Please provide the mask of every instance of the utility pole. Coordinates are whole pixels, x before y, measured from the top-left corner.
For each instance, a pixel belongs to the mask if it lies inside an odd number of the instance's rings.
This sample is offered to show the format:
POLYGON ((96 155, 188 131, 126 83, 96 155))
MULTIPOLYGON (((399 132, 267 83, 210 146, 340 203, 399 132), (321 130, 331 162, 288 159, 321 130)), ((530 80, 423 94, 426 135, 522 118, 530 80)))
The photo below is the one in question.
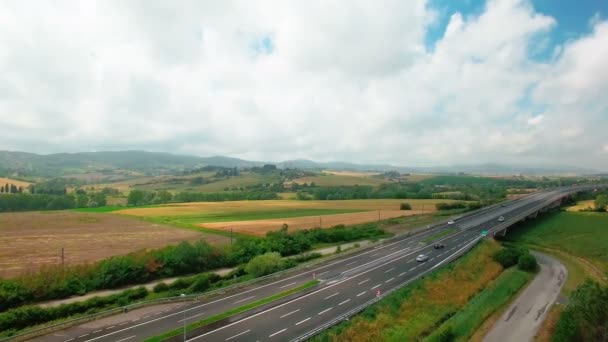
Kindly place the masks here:
POLYGON ((62 247, 61 250, 61 255, 62 269, 64 266, 64 247, 62 247))
POLYGON ((380 222, 380 208, 378 211, 378 222, 380 222))

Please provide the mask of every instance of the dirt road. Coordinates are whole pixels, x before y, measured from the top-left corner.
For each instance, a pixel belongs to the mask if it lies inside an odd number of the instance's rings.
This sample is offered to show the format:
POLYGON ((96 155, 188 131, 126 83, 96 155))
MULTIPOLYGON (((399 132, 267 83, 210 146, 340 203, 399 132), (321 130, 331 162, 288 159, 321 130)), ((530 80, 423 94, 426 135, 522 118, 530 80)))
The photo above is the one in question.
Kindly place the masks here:
POLYGON ((546 314, 551 306, 557 299, 567 276, 567 269, 557 260, 544 254, 533 252, 540 265, 541 269, 532 282, 519 296, 485 337, 483 342, 515 342, 532 341, 538 329, 545 318, 546 314))

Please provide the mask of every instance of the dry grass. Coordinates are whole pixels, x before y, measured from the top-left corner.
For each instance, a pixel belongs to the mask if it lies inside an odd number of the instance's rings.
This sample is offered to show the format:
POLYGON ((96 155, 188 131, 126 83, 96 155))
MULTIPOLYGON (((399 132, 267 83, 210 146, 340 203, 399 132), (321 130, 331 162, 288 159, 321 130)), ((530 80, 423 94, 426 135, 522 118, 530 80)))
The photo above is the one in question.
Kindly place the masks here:
POLYGON ((554 334, 557 322, 561 314, 564 309, 563 305, 556 304, 552 305, 545 319, 542 323, 533 341, 540 342, 548 342, 552 341, 553 334, 554 334))
POLYGON ((571 206, 566 209, 567 211, 576 212, 586 209, 591 208, 595 208, 595 204, 594 200, 589 200, 585 201, 581 201, 577 202, 577 204, 573 206, 571 206))
MULTIPOLYGON (((378 304, 373 319, 366 317, 365 313, 354 318, 337 335, 332 331, 327 333, 330 341, 414 341, 419 340, 431 331, 448 315, 455 313, 467 303, 471 297, 493 281, 502 271, 502 267, 492 259, 493 253, 501 247, 495 242, 489 241, 479 246, 474 252, 460 259, 453 268, 441 271, 435 276, 431 276, 408 288, 401 290, 401 303, 397 309, 395 300, 386 300, 394 303, 378 304)), ((399 296, 398 293, 390 296, 399 296)))
POLYGON ((208 213, 222 213, 263 212, 297 209, 343 209, 367 211, 380 210, 399 210, 399 205, 404 202, 410 203, 414 211, 418 210, 435 211, 435 204, 441 202, 452 202, 449 200, 438 200, 434 199, 424 200, 414 200, 410 199, 406 200, 390 199, 373 199, 371 200, 347 200, 325 201, 291 201, 281 200, 247 201, 207 202, 196 202, 171 204, 145 208, 131 208, 118 211, 115 213, 144 217, 198 215, 208 213))
POLYGON ((234 230, 235 232, 250 235, 261 236, 265 236, 268 231, 278 230, 283 224, 287 224, 291 230, 307 229, 317 227, 328 228, 339 224, 350 225, 370 222, 404 216, 409 216, 427 213, 427 211, 417 211, 385 210, 383 211, 374 211, 328 215, 299 217, 274 219, 225 222, 208 223, 200 224, 201 227, 226 231, 234 230))
POLYGON ((403 176, 402 179, 411 182, 417 182, 431 178, 432 178, 436 175, 428 174, 411 174, 407 176, 403 176))
POLYGON ((0 277, 14 276, 24 272, 37 269, 42 265, 60 263, 61 247, 65 248, 65 264, 80 264, 99 260, 110 256, 124 254, 146 248, 157 248, 187 240, 193 241, 203 238, 212 243, 224 243, 228 238, 211 234, 204 234, 194 231, 176 229, 131 218, 114 215, 93 213, 83 213, 68 211, 49 212, 6 213, 0 215, 0 277))
POLYGON ((32 183, 16 180, 8 178, 0 177, 0 184, 1 186, 5 186, 5 184, 12 184, 16 186, 17 188, 22 187, 27 190, 28 188, 32 183))

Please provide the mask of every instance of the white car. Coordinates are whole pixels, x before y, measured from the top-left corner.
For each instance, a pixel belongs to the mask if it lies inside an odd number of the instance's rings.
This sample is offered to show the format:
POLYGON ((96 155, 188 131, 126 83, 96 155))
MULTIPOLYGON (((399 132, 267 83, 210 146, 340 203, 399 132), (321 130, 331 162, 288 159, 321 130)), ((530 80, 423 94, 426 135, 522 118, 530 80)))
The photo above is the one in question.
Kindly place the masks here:
POLYGON ((416 261, 419 262, 423 262, 429 259, 428 255, 423 254, 419 254, 421 255, 417 256, 416 261))
POLYGON ((504 222, 505 219, 504 216, 500 216, 498 219, 499 222, 504 222))
POLYGON ((448 223, 448 225, 451 225, 455 223, 454 220, 449 220, 448 223))

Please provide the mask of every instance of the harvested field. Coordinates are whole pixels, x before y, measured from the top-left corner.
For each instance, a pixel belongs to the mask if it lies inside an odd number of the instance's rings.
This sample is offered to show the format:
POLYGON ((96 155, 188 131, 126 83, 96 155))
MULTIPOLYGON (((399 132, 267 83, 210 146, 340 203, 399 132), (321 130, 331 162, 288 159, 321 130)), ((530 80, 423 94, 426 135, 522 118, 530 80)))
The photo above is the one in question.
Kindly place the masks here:
POLYGON ((301 229, 307 229, 317 227, 328 228, 340 224, 348 225, 371 222, 384 219, 428 213, 430 211, 413 210, 409 211, 393 210, 382 210, 378 211, 372 211, 340 214, 285 218, 273 219, 225 222, 205 223, 199 225, 202 227, 227 231, 233 230, 238 233, 259 236, 264 236, 268 231, 277 230, 285 223, 289 226, 290 231, 301 229))
POLYGON ((117 211, 114 213, 144 217, 196 215, 211 213, 217 214, 220 213, 231 213, 274 212, 273 217, 282 211, 291 211, 294 209, 338 209, 368 211, 377 210, 398 210, 401 203, 406 202, 411 204, 413 210, 435 211, 435 203, 443 202, 448 203, 454 201, 440 199, 418 200, 408 199, 404 200, 394 199, 372 199, 370 200, 301 201, 275 200, 249 201, 207 202, 201 202, 181 203, 142 208, 133 208, 117 211))
POLYGON ((27 189, 31 183, 7 178, 0 177, 0 185, 4 186, 6 184, 12 184, 19 188, 20 187, 24 187, 22 188, 27 189))
POLYGON ((385 183, 389 183, 390 181, 380 178, 375 178, 367 176, 355 176, 340 174, 324 174, 326 173, 315 176, 310 176, 298 178, 292 181, 299 184, 303 184, 305 183, 309 184, 314 183, 318 186, 352 186, 356 185, 367 186, 377 186, 385 183))
POLYGON ((593 200, 588 200, 584 201, 581 201, 577 202, 577 204, 566 208, 567 211, 575 212, 588 209, 592 209, 595 208, 595 201, 593 200))
POLYGON ((79 264, 95 261, 115 255, 120 255, 146 248, 157 248, 187 240, 192 241, 204 238, 211 243, 223 243, 227 241, 225 237, 212 234, 204 234, 195 231, 183 230, 116 215, 95 213, 82 213, 70 211, 6 213, 0 215, 0 277, 8 277, 36 269, 45 264, 57 264, 61 262, 61 247, 65 249, 65 264, 79 264))

